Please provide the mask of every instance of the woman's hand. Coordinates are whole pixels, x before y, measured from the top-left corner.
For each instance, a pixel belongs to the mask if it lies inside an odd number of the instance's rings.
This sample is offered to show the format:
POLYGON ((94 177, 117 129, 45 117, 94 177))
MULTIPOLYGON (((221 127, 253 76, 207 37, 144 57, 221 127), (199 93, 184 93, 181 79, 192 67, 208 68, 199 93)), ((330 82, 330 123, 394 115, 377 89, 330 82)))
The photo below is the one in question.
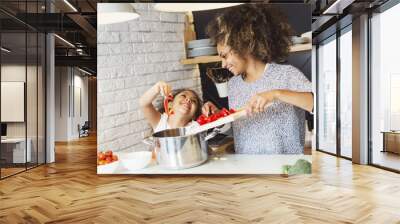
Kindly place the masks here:
POLYGON ((278 100, 292 105, 300 108, 307 111, 311 112, 314 106, 313 101, 313 92, 299 92, 288 90, 278 89, 280 90, 273 90, 259 93, 255 95, 250 99, 246 105, 246 109, 248 114, 263 112, 274 100, 278 100))
POLYGON ((248 102, 245 107, 247 114, 251 115, 251 114, 263 112, 277 97, 278 93, 279 93, 278 90, 273 90, 264 92, 260 93, 255 94, 257 95, 252 96, 248 102))
POLYGON ((209 116, 211 111, 211 115, 212 114, 219 112, 219 109, 211 102, 209 101, 205 103, 202 108, 202 114, 206 115, 204 116, 209 116))

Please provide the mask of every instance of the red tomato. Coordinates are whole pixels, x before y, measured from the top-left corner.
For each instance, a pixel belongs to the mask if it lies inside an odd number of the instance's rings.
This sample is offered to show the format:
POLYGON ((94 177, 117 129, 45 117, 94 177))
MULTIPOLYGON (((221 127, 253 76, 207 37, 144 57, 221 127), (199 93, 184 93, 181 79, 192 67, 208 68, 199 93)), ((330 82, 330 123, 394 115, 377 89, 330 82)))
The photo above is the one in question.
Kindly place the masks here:
POLYGON ((220 117, 225 117, 229 115, 231 113, 225 108, 224 108, 218 113, 222 116, 220 117))
POLYGON ((108 157, 112 157, 112 151, 111 150, 107 150, 105 153, 105 156, 108 157))
POLYGON ((219 114, 212 114, 210 117, 210 122, 216 121, 219 117, 219 114))
POLYGON ((196 121, 201 125, 215 121, 223 117, 230 115, 230 111, 229 111, 225 108, 223 108, 220 112, 213 114, 209 116, 208 117, 204 115, 200 115, 197 119, 196 121))
POLYGON ((202 119, 203 119, 203 121, 206 116, 203 114, 201 115, 197 118, 197 120, 202 119))
POLYGON ((113 161, 112 157, 107 157, 105 161, 106 161, 107 164, 113 162, 113 161))
POLYGON ((201 125, 203 125, 207 123, 203 120, 197 120, 197 122, 201 125))
POLYGON ((207 122, 205 120, 206 116, 204 115, 200 115, 197 119, 196 121, 201 125, 205 124, 207 122))
POLYGON ((118 156, 117 155, 113 155, 112 157, 112 161, 117 161, 118 160, 118 156))
POLYGON ((100 160, 104 160, 106 157, 104 153, 103 152, 99 152, 101 153, 98 153, 98 159, 100 160))
POLYGON ((231 114, 237 112, 233 109, 230 109, 229 111, 231 114))

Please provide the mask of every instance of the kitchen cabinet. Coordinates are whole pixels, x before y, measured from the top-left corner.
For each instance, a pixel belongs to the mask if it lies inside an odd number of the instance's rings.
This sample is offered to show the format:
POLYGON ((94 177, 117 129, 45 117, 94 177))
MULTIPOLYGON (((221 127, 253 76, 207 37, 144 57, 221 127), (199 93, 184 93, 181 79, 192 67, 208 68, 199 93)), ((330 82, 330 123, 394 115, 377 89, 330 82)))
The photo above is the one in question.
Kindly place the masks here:
POLYGON ((8 139, 3 139, 1 140, 2 150, 2 159, 8 164, 23 164, 27 162, 31 162, 32 158, 32 154, 31 150, 32 146, 32 141, 30 138, 24 139, 26 138, 6 138, 8 139), (27 144, 27 147, 25 147, 25 144, 27 144))
POLYGON ((383 151, 381 152, 390 152, 398 154, 400 154, 400 131, 389 131, 387 132, 382 132, 383 134, 383 151))

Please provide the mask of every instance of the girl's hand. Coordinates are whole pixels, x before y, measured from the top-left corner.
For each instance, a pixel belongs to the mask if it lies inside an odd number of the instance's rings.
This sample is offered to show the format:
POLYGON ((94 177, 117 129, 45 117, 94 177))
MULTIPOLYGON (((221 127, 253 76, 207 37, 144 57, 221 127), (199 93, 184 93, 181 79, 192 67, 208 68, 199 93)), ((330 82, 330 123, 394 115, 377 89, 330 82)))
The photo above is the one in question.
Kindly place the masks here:
POLYGON ((139 104, 146 120, 149 122, 153 129, 157 126, 160 120, 161 116, 160 112, 156 109, 152 103, 155 100, 159 94, 166 96, 168 96, 171 92, 171 86, 165 82, 163 81, 159 81, 143 94, 140 98, 139 104))
POLYGON ((204 116, 209 116, 211 112, 212 115, 213 114, 219 111, 219 109, 211 102, 209 101, 205 103, 202 108, 202 114, 206 115, 204 116))
POLYGON ((163 81, 160 81, 155 84, 155 85, 157 93, 161 94, 163 96, 167 96, 171 93, 172 89, 170 85, 167 83, 163 81))
POLYGON ((258 93, 252 97, 251 98, 246 105, 246 108, 247 114, 251 115, 251 114, 263 112, 269 105, 273 103, 273 101, 277 98, 278 92, 279 94, 278 90, 270 90, 272 91, 261 92, 263 93, 258 93))

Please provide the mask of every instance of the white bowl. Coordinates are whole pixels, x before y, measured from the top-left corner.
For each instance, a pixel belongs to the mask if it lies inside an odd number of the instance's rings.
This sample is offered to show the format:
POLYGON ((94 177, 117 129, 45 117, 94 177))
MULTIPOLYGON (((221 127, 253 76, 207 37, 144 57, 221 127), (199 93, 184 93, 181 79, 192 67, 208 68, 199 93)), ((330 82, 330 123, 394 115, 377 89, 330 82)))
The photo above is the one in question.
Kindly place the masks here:
POLYGON ((118 153, 119 160, 120 160, 123 166, 127 169, 131 171, 142 169, 149 165, 152 159, 152 152, 150 151, 139 151, 137 152, 122 152, 118 153))
POLYGON ((97 165, 97 174, 113 174, 117 169, 119 165, 119 161, 115 161, 108 164, 102 165, 97 165))

